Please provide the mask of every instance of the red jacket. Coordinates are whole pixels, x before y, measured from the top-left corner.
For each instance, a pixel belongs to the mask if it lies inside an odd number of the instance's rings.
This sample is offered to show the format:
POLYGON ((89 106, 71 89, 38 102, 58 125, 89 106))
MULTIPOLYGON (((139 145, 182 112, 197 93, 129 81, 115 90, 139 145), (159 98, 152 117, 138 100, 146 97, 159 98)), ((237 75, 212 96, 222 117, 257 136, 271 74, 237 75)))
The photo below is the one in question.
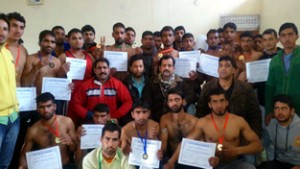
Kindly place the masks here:
POLYGON ((100 81, 97 80, 93 77, 86 81, 81 84, 78 89, 74 95, 74 105, 73 109, 74 111, 68 114, 73 120, 75 124, 81 123, 85 121, 88 111, 93 111, 95 105, 99 103, 103 103, 107 104, 110 110, 110 114, 111 118, 116 118, 118 119, 123 116, 127 114, 130 110, 132 106, 132 101, 131 96, 127 88, 123 84, 122 82, 112 77, 107 81, 101 85, 100 81))

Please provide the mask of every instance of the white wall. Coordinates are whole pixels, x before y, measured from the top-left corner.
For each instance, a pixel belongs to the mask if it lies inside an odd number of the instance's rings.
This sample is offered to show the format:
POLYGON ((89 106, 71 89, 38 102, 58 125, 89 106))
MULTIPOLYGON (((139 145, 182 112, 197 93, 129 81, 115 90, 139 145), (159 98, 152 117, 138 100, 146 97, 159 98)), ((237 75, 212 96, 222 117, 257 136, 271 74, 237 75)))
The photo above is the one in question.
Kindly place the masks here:
MULTIPOLYGON (((27 19, 27 26, 23 37, 25 45, 30 53, 36 52, 39 48, 37 44, 39 32, 45 29, 50 29, 55 25, 63 25, 67 31, 74 27, 80 28, 87 23, 95 26, 97 39, 102 35, 106 35, 107 43, 112 45, 113 41, 111 37, 112 25, 117 22, 121 21, 127 26, 132 26, 137 32, 137 42, 140 43, 141 34, 145 30, 150 30, 152 31, 159 30, 166 25, 170 25, 174 27, 178 25, 184 25, 187 30, 197 36, 204 34, 211 28, 219 28, 219 17, 227 15, 247 15, 258 14, 262 11, 261 7, 269 0, 184 0, 80 0, 44 0, 44 4, 39 6, 31 6, 27 5, 27 0, 0 0, 1 12, 7 13, 14 11, 20 12, 27 19)), ((263 21, 268 17, 269 13, 266 13, 262 19, 263 21)), ((287 1, 292 1, 296 3, 297 0, 284 0, 287 1)), ((295 12, 293 17, 296 18, 295 12)))

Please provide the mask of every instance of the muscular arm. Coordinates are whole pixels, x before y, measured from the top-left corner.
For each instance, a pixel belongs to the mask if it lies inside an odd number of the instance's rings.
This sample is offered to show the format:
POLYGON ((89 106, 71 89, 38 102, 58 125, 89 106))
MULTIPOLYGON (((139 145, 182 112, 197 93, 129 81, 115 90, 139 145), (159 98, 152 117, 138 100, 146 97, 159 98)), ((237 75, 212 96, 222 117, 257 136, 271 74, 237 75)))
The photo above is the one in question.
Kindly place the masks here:
POLYGON ((34 144, 32 136, 33 136, 32 130, 30 127, 27 131, 24 142, 21 152, 20 157, 20 165, 19 169, 23 169, 27 168, 26 153, 32 150, 33 144, 34 144))
POLYGON ((36 78, 36 76, 38 73, 38 72, 43 66, 39 60, 38 64, 34 65, 33 64, 34 60, 33 58, 34 56, 32 55, 28 57, 26 61, 25 67, 22 75, 21 82, 22 80, 22 85, 25 87, 29 87, 34 85, 34 82, 36 78))
POLYGON ((68 145, 70 150, 73 152, 77 151, 76 150, 77 144, 77 140, 76 142, 77 138, 76 136, 75 127, 73 121, 72 122, 71 118, 65 117, 66 118, 65 123, 66 126, 68 126, 67 131, 68 136, 69 134, 70 139, 68 143, 66 144, 68 145))
POLYGON ((122 128, 121 139, 121 148, 124 154, 128 155, 129 154, 131 150, 130 148, 130 144, 131 140, 130 141, 130 136, 128 136, 127 129, 128 131, 128 126, 126 126, 122 128))
POLYGON ((167 150, 168 138, 168 134, 167 123, 165 117, 166 116, 163 116, 160 121, 160 139, 162 143, 162 144, 161 148, 163 153, 165 153, 167 150))
POLYGON ((59 69, 57 75, 58 73, 58 77, 66 77, 66 74, 69 70, 70 65, 66 63, 66 55, 67 54, 63 53, 57 58, 59 59, 61 63, 61 67, 59 69))

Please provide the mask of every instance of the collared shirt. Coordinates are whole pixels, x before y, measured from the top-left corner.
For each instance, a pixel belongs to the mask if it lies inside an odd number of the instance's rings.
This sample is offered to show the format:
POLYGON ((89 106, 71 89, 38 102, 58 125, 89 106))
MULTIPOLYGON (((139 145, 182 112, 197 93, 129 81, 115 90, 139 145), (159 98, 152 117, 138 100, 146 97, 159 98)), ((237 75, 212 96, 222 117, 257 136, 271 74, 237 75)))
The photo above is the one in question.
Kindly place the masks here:
POLYGON ((85 156, 83 160, 83 169, 99 169, 99 165, 101 164, 101 169, 135 169, 135 167, 131 165, 128 164, 128 157, 123 154, 120 148, 117 149, 117 152, 111 163, 106 162, 102 156, 102 149, 101 147, 94 150, 85 156), (101 160, 101 161, 98 160, 102 159, 101 160), (101 159, 100 157, 101 155, 101 159))
POLYGON ((142 92, 145 85, 145 79, 143 75, 141 81, 139 81, 139 82, 134 79, 132 75, 133 86, 134 85, 136 87, 139 93, 139 98, 143 97, 142 96, 142 92))

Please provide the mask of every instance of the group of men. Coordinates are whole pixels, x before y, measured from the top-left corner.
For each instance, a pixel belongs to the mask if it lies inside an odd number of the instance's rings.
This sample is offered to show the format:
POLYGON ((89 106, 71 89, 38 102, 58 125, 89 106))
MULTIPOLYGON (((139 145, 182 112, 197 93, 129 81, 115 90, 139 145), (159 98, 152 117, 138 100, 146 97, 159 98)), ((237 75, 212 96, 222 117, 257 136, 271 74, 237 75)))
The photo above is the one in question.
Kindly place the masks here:
POLYGON ((157 153, 157 157, 161 162, 160 168, 194 168, 178 163, 182 138, 217 143, 216 156, 209 159, 209 164, 218 169, 241 168, 245 169, 260 168, 280 168, 295 169, 300 168, 300 122, 297 114, 300 110, 300 92, 297 88, 300 84, 300 60, 299 47, 295 44, 298 37, 297 27, 292 23, 282 23, 278 33, 273 29, 266 29, 262 35, 253 36, 251 32, 243 32, 238 39, 236 36, 237 26, 230 22, 225 24, 222 29, 210 29, 207 34, 208 49, 195 49, 195 40, 193 35, 186 32, 184 26, 179 26, 174 29, 167 25, 157 32, 145 31, 142 35, 142 46, 138 47, 135 41, 136 31, 131 27, 126 27, 121 23, 113 24, 112 36, 116 42, 112 45, 105 45, 105 37, 101 37, 100 44, 95 42, 95 29, 90 25, 84 25, 81 30, 73 27, 66 36, 63 26, 56 26, 49 30, 41 31, 38 39, 40 48, 39 52, 29 55, 20 41, 26 26, 25 18, 16 12, 0 15, 0 96, 0 168, 27 168, 26 152, 59 145, 63 168, 81 168, 85 169, 108 168, 136 168, 128 164, 128 155, 131 151, 132 137, 148 140, 161 140, 162 144, 161 148, 157 153), (175 74, 176 62, 180 52, 197 50, 219 58, 218 67, 218 78, 194 71, 190 72, 190 78, 183 78, 175 74), (72 91, 71 99, 68 103, 55 99, 52 94, 41 90, 44 77, 66 78, 72 66, 67 58, 86 60, 86 66, 83 80, 73 80, 69 86, 72 91), (101 139, 102 146, 88 153, 80 149, 80 137, 86 132, 82 124, 104 124, 101 139), (268 78, 266 82, 248 83, 246 73, 246 62, 271 58, 268 78), (37 89, 37 111, 19 112, 16 91, 17 87, 33 87, 37 89), (111 67, 109 60, 105 58, 105 51, 126 52, 128 57, 128 71, 118 71, 118 68, 111 67), (267 152, 267 161, 258 165, 257 157, 264 147, 267 152), (277 47, 278 40, 282 43, 283 49, 277 47))

